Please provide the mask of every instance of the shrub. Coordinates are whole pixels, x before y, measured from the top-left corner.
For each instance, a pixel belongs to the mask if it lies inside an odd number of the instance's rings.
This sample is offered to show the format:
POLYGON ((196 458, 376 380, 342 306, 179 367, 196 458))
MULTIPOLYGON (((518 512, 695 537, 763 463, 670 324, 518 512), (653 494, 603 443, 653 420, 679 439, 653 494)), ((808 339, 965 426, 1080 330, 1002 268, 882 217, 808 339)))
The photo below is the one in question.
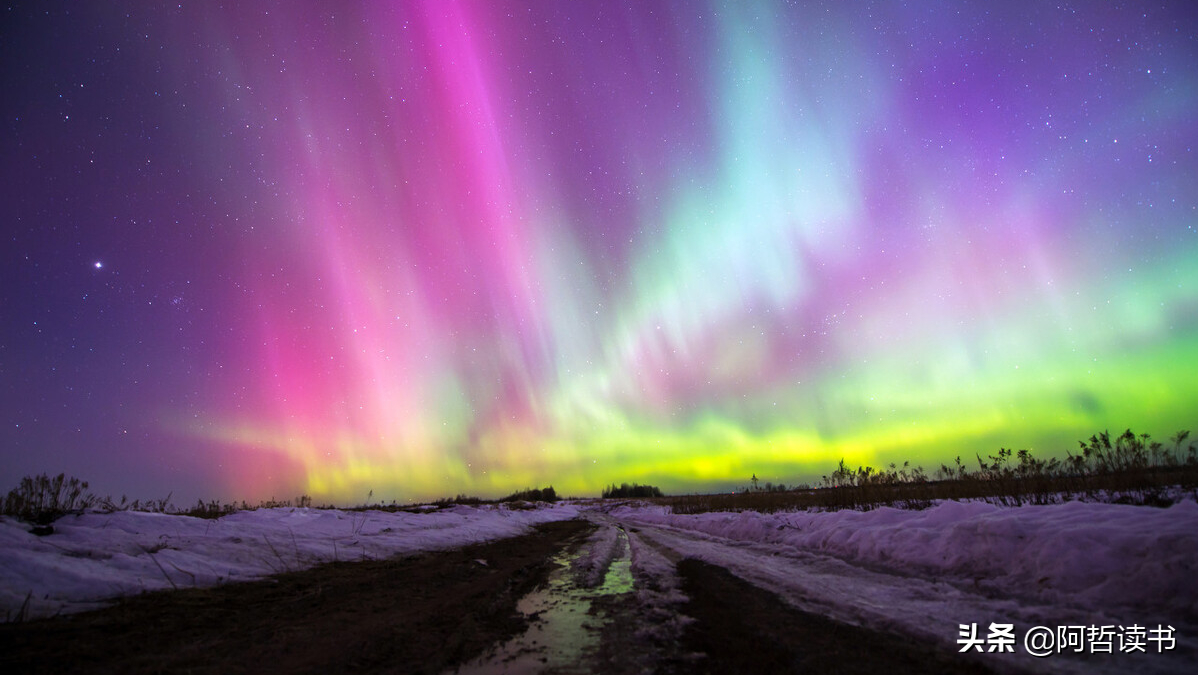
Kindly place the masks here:
POLYGON ((179 512, 184 515, 201 518, 214 519, 237 512, 238 508, 235 504, 221 504, 219 500, 213 500, 206 502, 200 498, 195 507, 185 511, 179 512))
POLYGON ((24 477, 18 486, 9 492, 3 502, 3 514, 16 517, 40 525, 46 525, 68 513, 81 511, 96 504, 98 498, 88 491, 88 482, 61 474, 52 478, 45 474, 24 477))

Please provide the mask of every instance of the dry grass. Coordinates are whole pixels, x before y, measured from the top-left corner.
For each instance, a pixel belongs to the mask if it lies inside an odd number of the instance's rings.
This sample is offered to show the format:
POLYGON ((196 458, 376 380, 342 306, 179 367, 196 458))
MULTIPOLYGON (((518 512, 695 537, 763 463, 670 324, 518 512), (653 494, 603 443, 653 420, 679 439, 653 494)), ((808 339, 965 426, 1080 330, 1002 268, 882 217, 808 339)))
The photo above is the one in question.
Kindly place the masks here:
POLYGON ((970 470, 957 458, 954 466, 943 465, 930 477, 922 468, 896 467, 880 470, 866 466, 854 468, 842 461, 833 473, 823 478, 821 487, 786 490, 746 490, 733 494, 678 496, 652 500, 672 507, 675 513, 751 510, 765 512, 810 509, 870 509, 882 506, 912 509, 926 508, 938 500, 981 500, 1007 506, 1058 503, 1071 500, 1100 501, 1167 507, 1188 492, 1198 498, 1198 446, 1183 446, 1190 433, 1182 430, 1171 439, 1172 448, 1151 440, 1149 434, 1135 435, 1129 430, 1113 439, 1107 431, 1080 442, 1080 453, 1063 459, 1037 460, 1030 451, 1002 449, 985 459, 977 457, 978 469, 970 470))

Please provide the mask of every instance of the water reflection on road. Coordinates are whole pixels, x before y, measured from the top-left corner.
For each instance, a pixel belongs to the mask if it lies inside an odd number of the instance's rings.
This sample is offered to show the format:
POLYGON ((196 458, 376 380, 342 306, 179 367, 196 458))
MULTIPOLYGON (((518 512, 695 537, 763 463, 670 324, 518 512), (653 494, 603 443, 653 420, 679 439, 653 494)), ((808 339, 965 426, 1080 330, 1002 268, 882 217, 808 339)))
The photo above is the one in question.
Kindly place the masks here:
POLYGON ((563 551, 551 559, 555 566, 546 584, 520 599, 516 607, 533 622, 525 632, 475 661, 465 664, 455 673, 485 675, 497 673, 595 673, 600 635, 606 619, 603 610, 593 607, 593 601, 600 597, 630 593, 633 589, 630 549, 626 532, 617 527, 616 549, 601 583, 593 587, 586 587, 575 568, 575 561, 584 553, 578 550, 563 551))

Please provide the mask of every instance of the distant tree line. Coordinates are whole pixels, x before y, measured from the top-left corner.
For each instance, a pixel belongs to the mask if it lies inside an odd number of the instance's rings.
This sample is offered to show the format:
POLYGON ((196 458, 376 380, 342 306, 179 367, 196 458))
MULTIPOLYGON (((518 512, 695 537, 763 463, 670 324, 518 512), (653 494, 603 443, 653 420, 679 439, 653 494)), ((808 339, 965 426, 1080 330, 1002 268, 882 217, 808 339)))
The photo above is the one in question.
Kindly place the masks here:
POLYGON ((554 502, 559 499, 553 487, 549 486, 542 489, 535 489, 527 488, 524 490, 516 492, 500 500, 501 502, 526 501, 554 502))
POLYGON ((638 498, 661 497, 663 496, 662 492, 655 486, 623 483, 617 487, 614 483, 610 486, 603 489, 602 498, 638 498))

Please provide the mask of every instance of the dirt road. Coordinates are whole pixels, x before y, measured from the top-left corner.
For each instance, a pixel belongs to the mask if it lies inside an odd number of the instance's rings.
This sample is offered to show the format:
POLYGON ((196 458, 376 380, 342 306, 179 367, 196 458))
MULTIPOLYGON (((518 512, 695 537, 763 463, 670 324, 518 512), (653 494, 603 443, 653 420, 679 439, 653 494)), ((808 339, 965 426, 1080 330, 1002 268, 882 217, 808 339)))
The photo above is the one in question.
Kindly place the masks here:
POLYGON ((830 673, 881 672, 898 673, 987 672, 977 661, 961 661, 945 650, 802 611, 720 567, 655 548, 633 530, 612 522, 576 520, 545 525, 528 535, 460 549, 395 560, 331 564, 265 581, 139 596, 105 610, 21 624, 0 625, 0 668, 3 672, 176 673, 492 673, 499 672, 603 673, 778 672, 830 673))
POLYGON ((594 529, 586 520, 545 524, 531 534, 470 547, 395 560, 330 564, 261 581, 150 594, 130 598, 109 609, 25 623, 0 625, 0 673, 438 673, 525 629, 529 621, 515 610, 516 601, 542 583, 551 566, 550 557, 594 529))

